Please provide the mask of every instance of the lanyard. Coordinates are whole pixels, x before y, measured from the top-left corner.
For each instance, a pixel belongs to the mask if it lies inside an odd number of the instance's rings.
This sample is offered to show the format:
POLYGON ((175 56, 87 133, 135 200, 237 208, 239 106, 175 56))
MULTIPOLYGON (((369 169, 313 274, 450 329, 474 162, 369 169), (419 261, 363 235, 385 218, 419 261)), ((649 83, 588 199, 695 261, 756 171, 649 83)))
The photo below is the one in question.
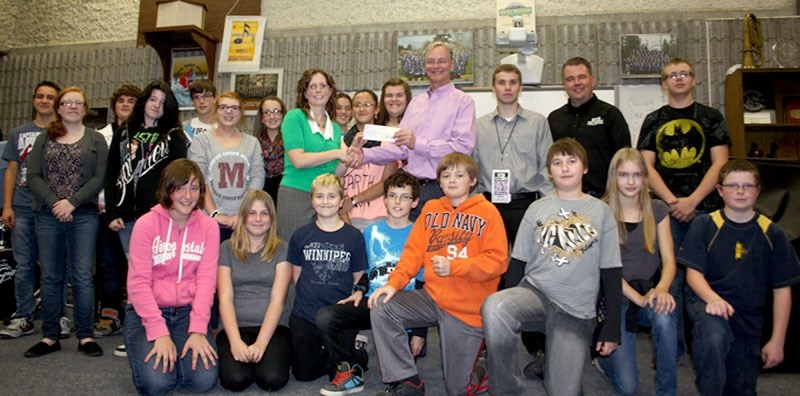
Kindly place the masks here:
POLYGON ((519 115, 517 114, 512 127, 511 131, 506 139, 504 143, 501 143, 500 135, 499 134, 499 130, 497 126, 497 119, 495 119, 494 125, 495 127, 498 144, 501 154, 501 163, 503 160, 503 156, 509 142, 515 130, 515 128, 519 119, 519 115))

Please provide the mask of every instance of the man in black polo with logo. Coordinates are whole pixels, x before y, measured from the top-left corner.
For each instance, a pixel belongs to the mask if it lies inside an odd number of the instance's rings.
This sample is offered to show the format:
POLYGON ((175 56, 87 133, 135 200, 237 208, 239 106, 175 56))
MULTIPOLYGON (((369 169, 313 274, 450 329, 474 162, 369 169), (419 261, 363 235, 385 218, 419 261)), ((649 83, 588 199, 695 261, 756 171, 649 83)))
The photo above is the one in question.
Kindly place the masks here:
POLYGON ((621 112, 614 106, 598 99, 593 92, 596 85, 596 78, 593 74, 591 65, 585 58, 575 57, 566 61, 562 68, 563 86, 569 98, 567 104, 549 114, 548 120, 554 141, 564 137, 572 137, 584 146, 588 156, 588 172, 583 179, 583 191, 593 196, 601 197, 605 191, 608 169, 611 158, 620 148, 631 147, 631 139, 628 126, 621 112))

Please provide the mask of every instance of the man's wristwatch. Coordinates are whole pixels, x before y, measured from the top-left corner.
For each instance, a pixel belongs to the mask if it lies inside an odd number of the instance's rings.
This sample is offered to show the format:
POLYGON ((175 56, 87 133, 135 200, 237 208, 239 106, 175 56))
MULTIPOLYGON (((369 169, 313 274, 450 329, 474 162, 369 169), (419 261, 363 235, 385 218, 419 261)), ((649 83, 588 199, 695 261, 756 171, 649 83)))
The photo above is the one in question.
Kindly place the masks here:
POLYGON ((351 206, 354 207, 356 206, 358 202, 356 198, 354 197, 352 197, 351 200, 351 206))

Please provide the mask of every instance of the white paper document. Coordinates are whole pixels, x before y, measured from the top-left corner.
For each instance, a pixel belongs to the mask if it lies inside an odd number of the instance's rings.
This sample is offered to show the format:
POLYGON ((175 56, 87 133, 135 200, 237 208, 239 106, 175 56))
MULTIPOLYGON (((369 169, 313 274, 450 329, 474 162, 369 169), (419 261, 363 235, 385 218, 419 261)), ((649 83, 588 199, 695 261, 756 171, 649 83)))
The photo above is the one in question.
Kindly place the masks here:
POLYGON ((395 141, 394 134, 400 129, 396 127, 392 127, 370 124, 366 124, 364 128, 363 137, 364 140, 387 142, 393 143, 395 141))

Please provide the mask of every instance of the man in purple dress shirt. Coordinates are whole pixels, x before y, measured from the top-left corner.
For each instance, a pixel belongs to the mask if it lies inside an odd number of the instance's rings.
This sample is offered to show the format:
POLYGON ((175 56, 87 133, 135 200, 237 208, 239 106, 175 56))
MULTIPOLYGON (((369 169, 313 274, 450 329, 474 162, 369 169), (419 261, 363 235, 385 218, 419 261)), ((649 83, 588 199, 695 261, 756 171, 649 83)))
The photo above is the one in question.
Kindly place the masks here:
POLYGON ((442 42, 433 42, 425 50, 425 70, 430 82, 430 88, 422 95, 418 95, 409 103, 400 125, 400 130, 394 134, 394 145, 385 145, 366 149, 362 149, 355 144, 350 148, 354 159, 350 166, 359 166, 363 163, 385 164, 397 160, 407 160, 403 170, 416 177, 421 183, 420 204, 410 213, 410 219, 414 222, 427 200, 439 198, 443 195, 436 180, 436 169, 441 158, 452 152, 459 152, 471 155, 476 139, 477 131, 474 102, 471 97, 455 87, 451 79, 451 74, 454 69, 453 51, 449 44, 442 42))

